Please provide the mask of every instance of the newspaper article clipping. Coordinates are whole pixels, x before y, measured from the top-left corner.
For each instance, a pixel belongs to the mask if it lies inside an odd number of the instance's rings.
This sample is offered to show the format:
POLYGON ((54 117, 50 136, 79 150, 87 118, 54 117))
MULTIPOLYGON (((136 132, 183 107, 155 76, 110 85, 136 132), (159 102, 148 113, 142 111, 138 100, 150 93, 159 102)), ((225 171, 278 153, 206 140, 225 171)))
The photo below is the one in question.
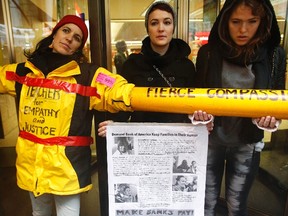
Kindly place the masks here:
POLYGON ((205 125, 195 126, 191 124, 129 123, 111 123, 107 128, 107 147, 108 169, 109 211, 109 216, 126 216, 131 215, 136 216, 140 215, 157 216, 204 216, 204 208, 205 186, 207 154, 208 138, 208 133, 205 125))

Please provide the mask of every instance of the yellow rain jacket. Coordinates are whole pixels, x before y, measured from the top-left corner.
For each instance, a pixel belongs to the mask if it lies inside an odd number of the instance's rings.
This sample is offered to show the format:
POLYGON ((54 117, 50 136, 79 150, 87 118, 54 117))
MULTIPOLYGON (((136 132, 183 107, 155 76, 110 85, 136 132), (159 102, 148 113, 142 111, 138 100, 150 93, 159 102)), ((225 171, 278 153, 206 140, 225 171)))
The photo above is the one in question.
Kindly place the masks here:
POLYGON ((126 80, 119 76, 111 73, 105 69, 91 64, 80 64, 72 60, 65 64, 48 73, 46 77, 32 62, 28 61, 25 63, 7 65, 0 68, 0 93, 8 93, 16 96, 19 104, 19 127, 20 133, 16 144, 17 158, 16 164, 17 170, 17 183, 20 188, 33 192, 35 196, 40 196, 41 194, 48 193, 60 195, 70 195, 90 190, 92 186, 90 170, 91 154, 90 145, 93 141, 91 137, 92 111, 94 109, 101 111, 116 112, 120 110, 127 111, 131 111, 130 100, 130 93, 134 85, 128 84, 126 80))

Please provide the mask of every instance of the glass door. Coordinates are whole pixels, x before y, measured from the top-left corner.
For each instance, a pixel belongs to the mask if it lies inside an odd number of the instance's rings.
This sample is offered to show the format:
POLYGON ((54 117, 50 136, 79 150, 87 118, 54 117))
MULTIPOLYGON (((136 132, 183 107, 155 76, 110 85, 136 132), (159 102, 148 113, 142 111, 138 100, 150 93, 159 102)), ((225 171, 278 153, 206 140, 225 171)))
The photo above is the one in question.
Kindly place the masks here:
MULTIPOLYGON (((13 96, 7 95, 0 95, 0 147, 14 147, 15 145, 18 132, 17 116, 16 109, 15 100, 13 96)), ((10 20, 9 19, 9 12, 7 2, 2 0, 0 2, 0 12, 1 10, 0 17, 0 65, 4 65, 11 62, 11 41, 9 37, 7 37, 11 32, 7 24, 10 20)), ((14 164, 13 158, 12 160, 5 161, 1 161, 1 165, 10 165, 14 164)))

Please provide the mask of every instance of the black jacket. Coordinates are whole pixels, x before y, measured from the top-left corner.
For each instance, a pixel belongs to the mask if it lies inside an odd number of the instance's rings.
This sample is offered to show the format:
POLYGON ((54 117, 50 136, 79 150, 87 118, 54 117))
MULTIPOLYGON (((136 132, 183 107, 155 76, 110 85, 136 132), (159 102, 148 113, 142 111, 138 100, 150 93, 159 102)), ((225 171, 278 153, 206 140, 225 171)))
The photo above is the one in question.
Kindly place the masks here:
MULTIPOLYGON (((165 55, 161 56, 152 50, 150 43, 150 38, 146 37, 142 43, 141 53, 137 54, 131 54, 123 65, 122 72, 122 76, 128 80, 128 82, 135 84, 138 87, 169 87, 165 81, 153 67, 154 64, 169 81, 173 87, 194 87, 195 75, 195 68, 193 62, 187 58, 191 50, 187 43, 179 39, 172 39, 170 43, 169 48, 165 55)), ((181 114, 146 112, 135 111, 133 114, 129 113, 132 122, 189 122, 187 115, 181 114)), ((116 121, 123 121, 127 120, 127 116, 124 118, 123 114, 113 119, 116 121)))
MULTIPOLYGON (((285 89, 286 56, 283 48, 279 46, 280 42, 280 33, 274 10, 269 0, 263 0, 267 10, 267 14, 272 15, 271 33, 270 37, 263 46, 263 50, 267 53, 257 68, 254 63, 252 67, 253 68, 255 75, 254 89, 285 89)), ((227 60, 222 53, 224 53, 223 46, 224 46, 218 31, 218 28, 221 23, 223 12, 229 8, 239 0, 226 0, 224 5, 211 30, 208 43, 200 48, 197 57, 196 67, 197 73, 196 77, 197 81, 197 87, 201 87, 206 88, 211 87, 222 88, 222 65, 224 57, 227 60)), ((239 136, 243 143, 254 143, 260 141, 264 135, 263 130, 258 129, 254 124, 252 124, 251 118, 244 118, 239 136)), ((221 117, 215 117, 215 124, 216 127, 221 124, 221 117)))

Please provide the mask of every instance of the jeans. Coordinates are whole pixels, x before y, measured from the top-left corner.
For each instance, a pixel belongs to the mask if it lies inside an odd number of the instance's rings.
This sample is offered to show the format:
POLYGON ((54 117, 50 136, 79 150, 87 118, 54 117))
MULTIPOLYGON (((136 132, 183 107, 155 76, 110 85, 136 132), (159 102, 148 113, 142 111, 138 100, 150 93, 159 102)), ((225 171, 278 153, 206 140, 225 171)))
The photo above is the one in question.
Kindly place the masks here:
POLYGON ((205 216, 215 216, 216 212, 215 211, 217 200, 220 194, 222 178, 225 169, 225 197, 227 204, 229 216, 247 216, 247 198, 253 182, 258 171, 260 160, 260 152, 254 150, 256 145, 250 144, 233 147, 229 147, 218 145, 209 145, 208 151, 206 180, 205 203, 205 216))
POLYGON ((79 216, 80 214, 80 194, 72 195, 62 195, 44 194, 38 197, 34 197, 33 193, 31 191, 30 193, 30 197, 32 204, 33 213, 31 214, 34 216, 50 216, 52 215, 53 205, 54 201, 55 201, 57 216, 79 216))

